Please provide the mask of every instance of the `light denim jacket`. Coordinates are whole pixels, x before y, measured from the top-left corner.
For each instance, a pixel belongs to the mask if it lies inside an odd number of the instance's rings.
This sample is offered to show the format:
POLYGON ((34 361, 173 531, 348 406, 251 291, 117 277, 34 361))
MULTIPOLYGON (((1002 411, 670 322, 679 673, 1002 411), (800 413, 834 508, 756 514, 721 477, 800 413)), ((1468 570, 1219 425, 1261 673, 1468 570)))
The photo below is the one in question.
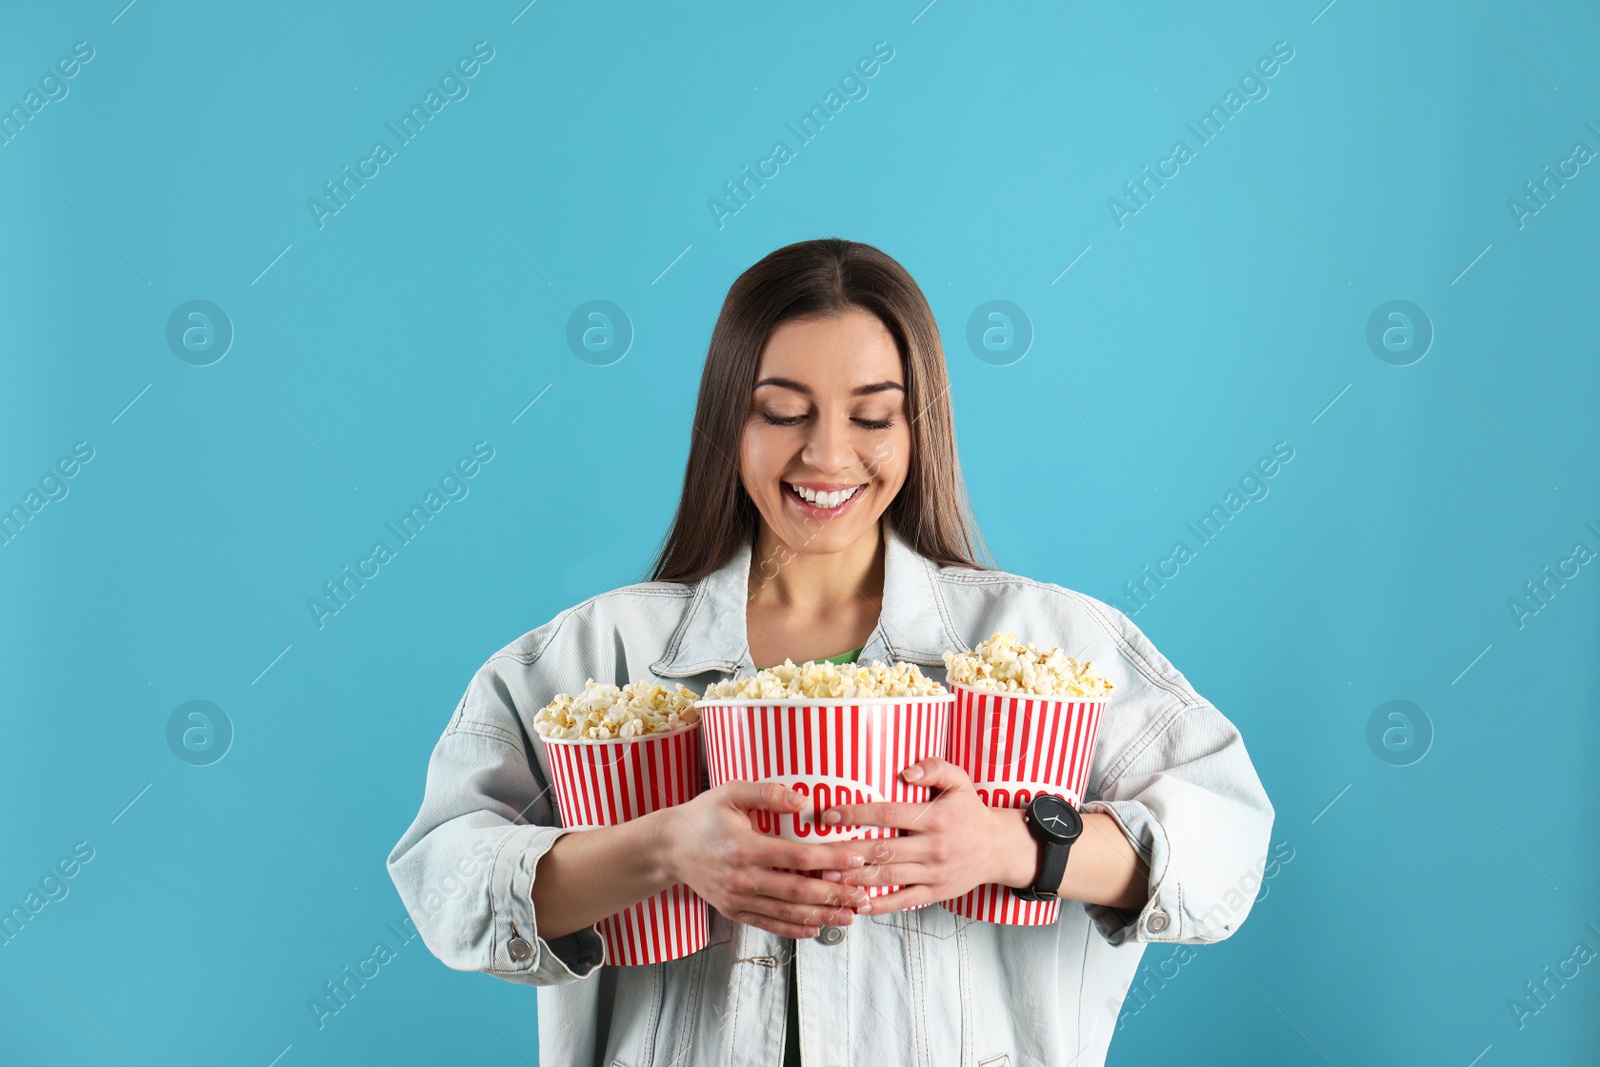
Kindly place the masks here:
POLYGON ((1123 613, 1081 593, 1003 572, 940 566, 918 554, 886 525, 885 587, 880 619, 859 660, 909 661, 944 682, 943 651, 963 651, 1001 629, 1089 660, 1116 685, 1101 727, 1082 811, 1110 812, 1149 867, 1149 901, 1138 913, 1065 900, 1055 925, 1012 927, 959 918, 939 906, 856 918, 837 944, 784 938, 713 914, 709 947, 668 964, 609 967, 593 926, 552 940, 540 937, 531 891, 540 858, 564 832, 559 815, 531 718, 558 692, 577 692, 589 677, 618 684, 646 678, 681 682, 696 691, 735 672, 751 673, 745 610, 752 552, 748 544, 715 573, 695 583, 642 582, 589 598, 501 649, 478 670, 433 752, 420 813, 388 857, 389 872, 427 947, 449 967, 538 986, 539 1057, 544 1064, 637 1067, 774 1067, 783 1057, 789 955, 796 952, 803 1055, 807 1067, 1060 1067, 1102 1065, 1121 1004, 1147 943, 1200 944, 1226 939, 1248 915, 1264 869, 1273 811, 1234 725, 1190 686, 1123 613))

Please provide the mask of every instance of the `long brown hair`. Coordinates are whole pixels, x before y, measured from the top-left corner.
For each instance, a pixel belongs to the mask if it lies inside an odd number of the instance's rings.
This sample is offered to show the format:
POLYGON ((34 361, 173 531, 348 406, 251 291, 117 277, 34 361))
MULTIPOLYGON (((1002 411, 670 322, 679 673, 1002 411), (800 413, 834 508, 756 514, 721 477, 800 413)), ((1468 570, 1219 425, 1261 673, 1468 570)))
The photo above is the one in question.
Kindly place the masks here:
POLYGON ((901 264, 874 246, 834 237, 796 242, 773 251, 740 275, 730 288, 713 331, 702 375, 680 503, 652 567, 651 580, 693 582, 721 567, 756 531, 760 514, 741 484, 737 458, 762 351, 773 330, 790 319, 836 315, 857 307, 876 315, 895 340, 904 370, 911 439, 908 478, 883 515, 918 553, 942 564, 985 569, 975 558, 975 546, 990 558, 972 515, 957 459, 946 365, 935 318, 920 288, 901 264))

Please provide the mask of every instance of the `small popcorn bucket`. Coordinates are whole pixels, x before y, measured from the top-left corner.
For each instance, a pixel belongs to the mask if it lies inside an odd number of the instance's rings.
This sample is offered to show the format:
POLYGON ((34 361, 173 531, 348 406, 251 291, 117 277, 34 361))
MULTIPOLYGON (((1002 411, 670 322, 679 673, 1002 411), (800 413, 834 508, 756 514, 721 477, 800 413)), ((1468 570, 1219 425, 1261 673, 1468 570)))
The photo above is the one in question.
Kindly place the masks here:
MULTIPOLYGON (((889 801, 920 803, 931 799, 932 789, 904 782, 899 773, 909 765, 929 757, 947 755, 950 694, 909 697, 747 700, 702 700, 695 704, 701 711, 709 782, 712 788, 732 780, 780 782, 811 798, 811 803, 793 814, 752 811, 752 825, 760 832, 794 841, 809 842, 886 838, 900 835, 893 827, 826 825, 821 814, 833 805, 889 801)), ((900 886, 864 886, 869 897, 886 895, 900 886)))
MULTIPOLYGON (((651 812, 688 801, 699 792, 700 730, 698 722, 676 730, 622 739, 595 741, 543 737, 552 783, 564 826, 579 830, 619 824, 651 812)), ((629 966, 671 961, 702 949, 709 939, 709 905, 686 885, 676 884, 596 924, 605 946, 607 964, 629 966)))
MULTIPOLYGON (((1094 745, 1106 698, 1053 697, 991 691, 950 684, 954 695, 949 760, 969 773, 980 799, 990 807, 1025 808, 1040 792, 1063 795, 1075 807, 1080 807, 1091 769, 1094 745)), ((1060 900, 1028 901, 1018 897, 1006 886, 983 883, 960 897, 939 902, 948 910, 965 918, 1010 925, 1050 925, 1059 918, 1060 900)))

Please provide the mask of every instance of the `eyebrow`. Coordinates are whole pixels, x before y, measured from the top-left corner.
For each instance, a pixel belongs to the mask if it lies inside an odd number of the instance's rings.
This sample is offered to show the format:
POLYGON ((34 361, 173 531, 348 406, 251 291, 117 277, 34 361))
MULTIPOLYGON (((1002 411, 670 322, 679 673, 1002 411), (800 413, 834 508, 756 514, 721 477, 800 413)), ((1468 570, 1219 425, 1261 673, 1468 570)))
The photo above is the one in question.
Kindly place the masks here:
MULTIPOLYGON (((813 394, 809 386, 794 380, 778 377, 767 377, 757 382, 753 388, 759 389, 764 386, 775 386, 792 390, 809 396, 813 394)), ((904 394, 905 388, 898 383, 886 380, 861 386, 852 390, 851 396, 867 395, 890 390, 899 390, 904 394)))

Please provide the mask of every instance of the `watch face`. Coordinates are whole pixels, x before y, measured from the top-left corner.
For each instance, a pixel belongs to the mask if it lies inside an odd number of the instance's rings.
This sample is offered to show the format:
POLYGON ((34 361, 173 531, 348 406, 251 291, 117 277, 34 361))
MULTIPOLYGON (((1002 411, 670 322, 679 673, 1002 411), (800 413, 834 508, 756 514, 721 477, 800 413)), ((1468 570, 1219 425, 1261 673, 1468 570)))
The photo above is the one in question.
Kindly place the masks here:
POLYGON ((1052 794, 1041 794, 1032 801, 1028 809, 1030 817, 1046 835, 1064 843, 1074 841, 1082 831, 1081 817, 1075 808, 1063 797, 1052 794))

